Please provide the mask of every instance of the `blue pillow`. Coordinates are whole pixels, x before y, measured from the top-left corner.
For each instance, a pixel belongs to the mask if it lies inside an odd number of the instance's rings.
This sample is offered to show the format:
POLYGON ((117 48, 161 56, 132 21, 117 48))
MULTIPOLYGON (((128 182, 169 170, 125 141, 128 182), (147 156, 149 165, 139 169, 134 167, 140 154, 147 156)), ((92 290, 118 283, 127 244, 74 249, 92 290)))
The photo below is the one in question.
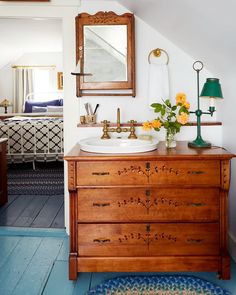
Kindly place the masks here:
POLYGON ((44 102, 26 101, 25 104, 24 114, 25 113, 32 113, 32 107, 35 106, 41 107, 54 106, 60 106, 61 104, 61 103, 60 99, 55 99, 57 100, 53 100, 44 102))

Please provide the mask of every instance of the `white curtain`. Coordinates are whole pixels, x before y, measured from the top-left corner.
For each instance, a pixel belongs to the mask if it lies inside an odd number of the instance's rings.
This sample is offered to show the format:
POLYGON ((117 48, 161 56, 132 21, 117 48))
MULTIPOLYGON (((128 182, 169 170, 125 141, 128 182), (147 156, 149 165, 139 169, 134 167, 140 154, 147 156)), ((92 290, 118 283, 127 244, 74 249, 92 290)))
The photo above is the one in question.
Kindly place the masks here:
POLYGON ((26 96, 30 93, 34 91, 33 82, 33 69, 31 68, 14 68, 14 75, 13 73, 14 81, 14 87, 13 108, 13 112, 17 113, 19 112, 20 113, 24 111, 24 105, 26 98, 26 96))

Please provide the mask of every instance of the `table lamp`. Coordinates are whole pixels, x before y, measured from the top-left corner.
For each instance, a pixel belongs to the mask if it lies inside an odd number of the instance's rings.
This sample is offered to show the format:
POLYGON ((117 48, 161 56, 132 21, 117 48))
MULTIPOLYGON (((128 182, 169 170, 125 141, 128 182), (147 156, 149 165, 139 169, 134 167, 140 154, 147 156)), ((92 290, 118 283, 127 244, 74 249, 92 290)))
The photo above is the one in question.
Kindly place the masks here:
POLYGON ((219 84, 219 79, 215 78, 207 78, 200 95, 199 94, 199 73, 203 68, 203 64, 201 61, 197 61, 193 63, 193 68, 197 73, 197 110, 195 111, 190 111, 190 113, 194 113, 197 117, 197 136, 195 140, 191 142, 188 143, 188 146, 194 148, 209 148, 211 147, 211 143, 203 140, 201 136, 201 117, 204 113, 205 114, 213 116, 214 111, 215 113, 214 99, 219 98, 223 98, 221 87, 220 82, 219 84), (200 97, 210 98, 210 105, 208 111, 209 112, 203 112, 200 108, 200 97))
POLYGON ((5 99, 0 103, 0 107, 4 107, 5 109, 5 114, 7 114, 7 108, 13 104, 9 101, 10 100, 5 99))

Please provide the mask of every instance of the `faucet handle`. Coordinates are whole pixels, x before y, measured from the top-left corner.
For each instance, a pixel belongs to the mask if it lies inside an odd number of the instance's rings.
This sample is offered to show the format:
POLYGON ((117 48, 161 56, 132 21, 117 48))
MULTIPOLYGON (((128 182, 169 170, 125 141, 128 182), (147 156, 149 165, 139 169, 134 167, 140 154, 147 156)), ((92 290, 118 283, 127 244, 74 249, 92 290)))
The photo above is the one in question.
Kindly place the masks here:
POLYGON ((110 137, 108 133, 109 127, 108 126, 110 122, 111 121, 105 120, 104 120, 100 123, 103 123, 103 134, 101 138, 102 139, 109 139, 110 137))
POLYGON ((104 120, 100 122, 103 123, 105 125, 106 125, 111 122, 107 120, 104 120))
POLYGON ((138 122, 134 120, 131 120, 127 122, 130 123, 132 126, 138 122))
POLYGON ((130 121, 127 122, 130 123, 130 135, 127 137, 130 139, 137 139, 137 137, 135 133, 135 128, 134 124, 138 122, 134 120, 130 120, 130 121))

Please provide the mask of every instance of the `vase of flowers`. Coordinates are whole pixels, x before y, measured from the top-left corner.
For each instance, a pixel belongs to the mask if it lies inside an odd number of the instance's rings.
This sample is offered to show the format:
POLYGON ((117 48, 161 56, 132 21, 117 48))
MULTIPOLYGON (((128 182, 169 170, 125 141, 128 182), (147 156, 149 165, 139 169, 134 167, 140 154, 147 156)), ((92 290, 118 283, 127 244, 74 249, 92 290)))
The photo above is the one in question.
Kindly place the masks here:
POLYGON ((167 148, 172 148, 176 147, 175 133, 172 133, 172 131, 168 129, 166 131, 165 144, 167 148))
POLYGON ((180 132, 181 126, 185 125, 189 120, 189 111, 190 105, 187 101, 185 93, 178 93, 176 96, 176 104, 171 104, 169 99, 163 101, 163 103, 154 103, 150 106, 154 108, 154 112, 158 114, 157 118, 151 121, 147 121, 143 123, 143 130, 148 131, 152 129, 159 132, 162 127, 166 129, 166 148, 172 148, 176 146, 175 135, 176 133, 180 132))

